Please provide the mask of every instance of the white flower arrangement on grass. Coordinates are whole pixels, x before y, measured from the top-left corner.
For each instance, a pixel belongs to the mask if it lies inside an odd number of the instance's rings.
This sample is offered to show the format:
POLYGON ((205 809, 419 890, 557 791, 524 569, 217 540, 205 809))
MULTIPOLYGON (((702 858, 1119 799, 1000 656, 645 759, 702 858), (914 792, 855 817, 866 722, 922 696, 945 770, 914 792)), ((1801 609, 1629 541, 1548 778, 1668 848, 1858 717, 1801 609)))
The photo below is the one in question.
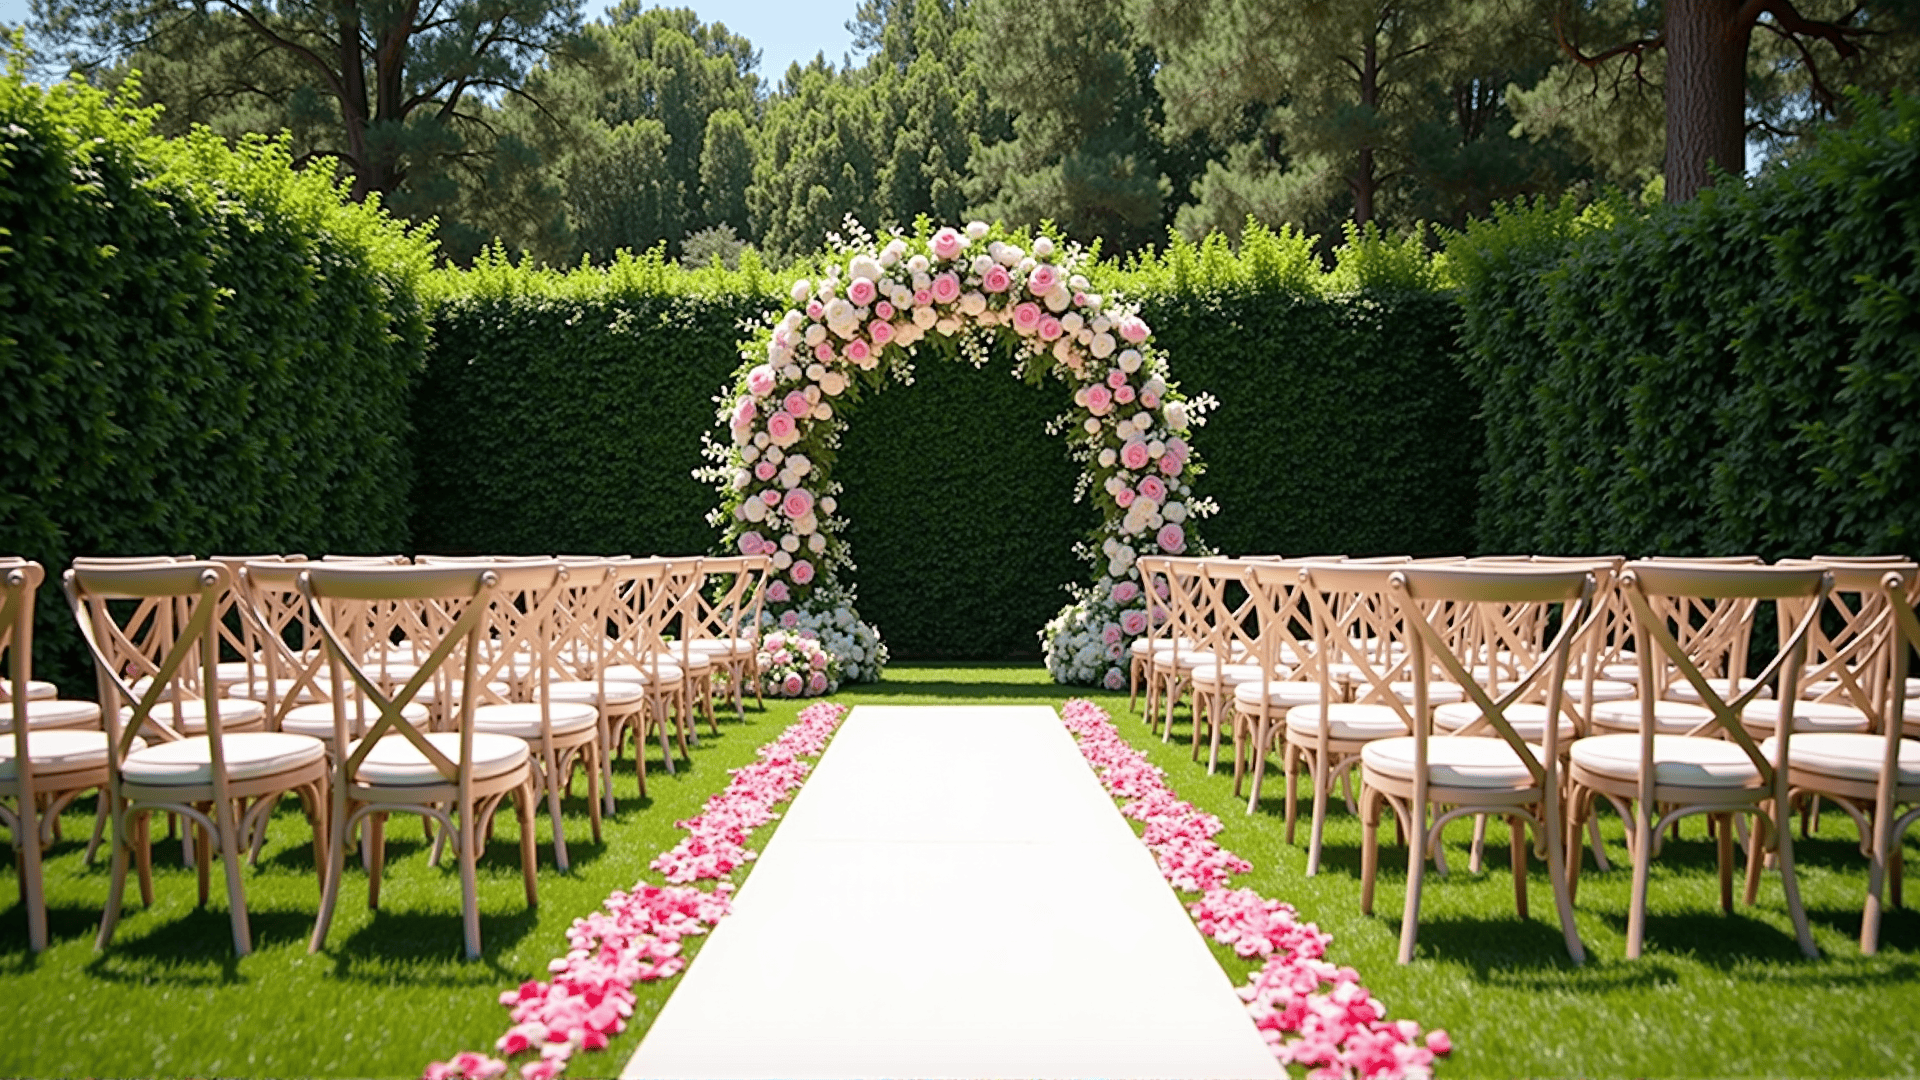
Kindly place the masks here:
POLYGON ((797 698, 826 695, 838 688, 842 671, 841 663, 811 631, 773 631, 762 636, 757 654, 763 694, 772 697, 797 698))

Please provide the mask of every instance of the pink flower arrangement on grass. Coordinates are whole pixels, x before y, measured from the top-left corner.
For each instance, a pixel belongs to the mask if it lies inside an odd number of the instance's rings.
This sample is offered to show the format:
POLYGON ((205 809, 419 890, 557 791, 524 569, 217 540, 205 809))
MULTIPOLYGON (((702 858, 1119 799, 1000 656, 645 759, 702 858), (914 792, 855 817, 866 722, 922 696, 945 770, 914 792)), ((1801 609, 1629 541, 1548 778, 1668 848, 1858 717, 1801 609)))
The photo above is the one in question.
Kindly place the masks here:
MULTIPOLYGON (((814 634, 808 631, 790 632, 782 630, 766 634, 761 641, 758 659, 763 691, 766 695, 791 698, 822 695, 838 688, 842 669, 839 661, 814 634)), ((805 579, 812 580, 809 572, 805 579)))
POLYGON ((1122 815, 1145 824, 1142 838, 1171 886, 1201 896, 1187 907, 1201 933, 1247 959, 1262 958, 1265 963, 1237 990, 1255 1024, 1279 1061, 1305 1067, 1310 1080, 1430 1078, 1435 1056, 1451 1052, 1451 1041, 1443 1029, 1423 1033, 1416 1022, 1387 1020, 1385 1006, 1371 995, 1352 968, 1335 966, 1324 958, 1332 937, 1299 917, 1293 907, 1245 888, 1228 888, 1229 878, 1252 867, 1213 840, 1223 827, 1219 819, 1179 799, 1165 782, 1163 772, 1123 738, 1104 709, 1085 699, 1074 699, 1061 708, 1062 720, 1109 794, 1122 801, 1122 815))
MULTIPOLYGON (((824 701, 810 706, 775 740, 757 749, 757 762, 732 771, 727 788, 709 798, 701 815, 676 824, 690 835, 651 864, 667 876, 668 887, 640 883, 630 891, 616 891, 603 903, 603 910, 575 920, 567 932, 569 953, 549 962, 550 981, 530 981, 499 996, 513 1023, 494 1045, 504 1058, 537 1054, 519 1068, 521 1080, 549 1080, 562 1073, 577 1050, 603 1050, 633 1014, 636 984, 673 977, 685 968, 682 939, 705 933, 729 912, 733 884, 720 880, 711 892, 682 883, 722 878, 755 856, 744 844, 748 833, 776 817, 774 807, 795 795, 811 767, 803 758, 821 754, 847 709, 824 701)), ((427 1065, 422 1080, 497 1080, 510 1070, 506 1060, 470 1051, 427 1065)))

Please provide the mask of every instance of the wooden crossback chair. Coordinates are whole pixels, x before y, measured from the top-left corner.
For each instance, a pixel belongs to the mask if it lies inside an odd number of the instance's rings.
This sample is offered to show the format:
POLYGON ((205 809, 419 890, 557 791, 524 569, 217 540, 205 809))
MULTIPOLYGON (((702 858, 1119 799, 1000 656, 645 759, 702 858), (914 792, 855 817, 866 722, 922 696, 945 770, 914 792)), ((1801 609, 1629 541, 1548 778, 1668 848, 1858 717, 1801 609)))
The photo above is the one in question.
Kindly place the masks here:
POLYGON ((195 845, 201 904, 208 899, 211 852, 217 846, 225 870, 235 950, 243 956, 252 950, 239 852, 285 793, 296 793, 305 805, 317 837, 324 834, 327 780, 323 746, 316 740, 295 734, 227 729, 226 715, 238 702, 218 695, 216 614, 222 594, 232 588, 231 573, 216 562, 173 562, 116 566, 80 565, 66 572, 63 581, 73 614, 94 660, 111 749, 108 774, 113 873, 97 945, 108 945, 119 917, 129 862, 137 860, 143 901, 151 903, 147 818, 155 811, 174 813, 199 830, 195 845), (143 689, 137 692, 116 661, 125 654, 148 658, 143 689), (135 606, 130 620, 116 619, 114 605, 129 602, 135 606), (199 720, 198 734, 175 726, 181 716, 199 720), (124 720, 118 703, 127 700, 124 720))
POLYGON ((729 694, 739 717, 744 720, 744 688, 750 683, 762 708, 759 665, 759 630, 765 580, 772 561, 765 555, 704 558, 701 568, 713 591, 696 593, 688 624, 687 647, 707 656, 716 668, 724 670, 729 694))
POLYGON ((304 570, 299 581, 327 647, 336 720, 335 758, 324 892, 309 949, 317 953, 325 944, 344 871, 346 849, 354 827, 365 820, 370 833, 369 905, 377 908, 383 860, 379 832, 387 814, 413 813, 437 822, 451 841, 459 874, 466 955, 471 960, 481 956, 476 864, 485 826, 505 798, 513 796, 518 811, 522 872, 528 906, 537 902, 533 804, 537 798, 529 741, 510 735, 475 730, 476 694, 461 693, 451 703, 451 730, 431 731, 405 711, 425 685, 450 664, 467 687, 481 684, 490 609, 495 599, 518 591, 550 589, 557 572, 553 564, 424 566, 412 567, 316 564, 304 570), (366 604, 395 604, 420 610, 415 673, 390 693, 367 668, 361 628, 366 604), (347 707, 356 697, 373 705, 379 715, 360 738, 350 735, 347 707))

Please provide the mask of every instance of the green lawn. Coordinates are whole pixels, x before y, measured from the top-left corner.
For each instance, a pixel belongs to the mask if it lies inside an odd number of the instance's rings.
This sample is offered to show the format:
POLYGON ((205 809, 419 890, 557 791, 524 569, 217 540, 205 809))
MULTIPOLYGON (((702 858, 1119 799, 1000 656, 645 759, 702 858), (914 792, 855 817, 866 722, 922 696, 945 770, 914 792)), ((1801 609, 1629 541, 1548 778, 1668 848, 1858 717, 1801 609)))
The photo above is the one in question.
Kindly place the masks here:
MULTIPOLYGON (((36 959, 26 950, 24 917, 16 903, 0 911, 0 1075, 407 1076, 459 1049, 487 1049, 508 1023, 496 994, 544 971, 546 961, 564 951, 564 928, 615 889, 657 878, 645 863, 680 837, 672 822, 686 817, 797 714, 797 705, 772 704, 703 737, 692 768, 666 777, 654 756, 647 801, 638 800, 627 761, 620 809, 600 846, 590 842, 582 800, 570 805, 571 876, 552 871, 542 819, 541 906, 529 913, 520 902, 515 830, 506 818, 482 871, 484 961, 462 963, 456 881, 450 868, 431 868, 412 822, 396 823, 381 912, 366 911, 363 872, 351 865, 327 951, 310 957, 304 949, 317 901, 303 819, 289 809, 278 819, 265 860, 247 883, 259 951, 242 961, 232 958, 218 871, 211 908, 195 912, 193 879, 171 844, 157 853, 155 909, 131 903, 111 948, 95 954, 91 941, 106 890, 104 864, 88 870, 79 859, 91 813, 73 812, 48 868, 54 946, 36 959)), ((1622 960, 1627 887, 1617 819, 1606 818, 1616 870, 1583 874, 1578 920, 1592 959, 1580 969, 1566 961, 1543 872, 1532 878, 1533 919, 1518 921, 1505 869, 1466 874, 1463 823, 1452 833, 1451 879, 1428 879, 1419 960, 1404 969, 1394 963, 1405 852, 1387 849, 1376 917, 1358 913, 1358 825, 1335 803, 1321 875, 1303 879, 1304 849, 1283 843, 1277 797, 1249 818, 1226 777, 1189 761, 1183 719, 1170 746, 1148 735, 1122 695, 1092 694, 1167 773, 1174 790, 1227 822, 1220 841, 1256 866, 1237 882, 1290 902, 1336 937, 1329 958, 1355 967, 1395 1015, 1450 1029, 1457 1048, 1441 1075, 1736 1076, 1906 1075, 1920 1068, 1920 916, 1890 912, 1880 956, 1862 959, 1855 944, 1865 873, 1848 821, 1828 813, 1820 837, 1799 845, 1803 886, 1824 960, 1800 959, 1774 877, 1765 881, 1757 907, 1719 915, 1711 849, 1697 820, 1656 864, 1646 958, 1622 960)), ((840 693, 842 703, 1057 702, 1070 695, 1037 668, 902 664, 881 684, 840 693)), ((634 1025, 606 1053, 576 1055, 571 1076, 615 1074, 672 988, 673 980, 641 987, 634 1025)), ((1252 966, 1216 948, 1236 982, 1252 966)), ((1488 864, 1505 867, 1505 847, 1496 847, 1488 864)), ((1920 844, 1908 841, 1909 863, 1920 864, 1920 844)))

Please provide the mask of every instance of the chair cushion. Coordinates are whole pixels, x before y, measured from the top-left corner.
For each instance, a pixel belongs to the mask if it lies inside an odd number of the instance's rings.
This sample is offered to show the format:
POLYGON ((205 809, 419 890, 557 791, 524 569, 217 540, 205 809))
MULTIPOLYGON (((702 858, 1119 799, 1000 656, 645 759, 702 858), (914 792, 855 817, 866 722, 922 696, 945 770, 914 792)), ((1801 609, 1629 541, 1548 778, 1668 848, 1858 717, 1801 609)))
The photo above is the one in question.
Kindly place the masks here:
MULTIPOLYGON (((1428 701, 1430 705, 1463 701, 1467 697, 1464 689, 1457 684, 1451 682, 1437 681, 1427 683, 1428 701)), ((1411 704, 1414 699, 1415 685, 1412 681, 1396 681, 1389 684, 1389 689, 1402 702, 1411 704)))
MULTIPOLYGON (((226 692, 229 698, 241 698, 264 702, 270 700, 284 701, 294 693, 299 680, 291 678, 270 679, 262 676, 254 679, 238 681, 228 686, 226 692)), ((329 685, 326 674, 322 673, 306 684, 298 685, 297 702, 310 703, 324 700, 324 696, 319 687, 329 685)))
MULTIPOLYGON (((1866 713, 1852 706, 1837 702, 1816 702, 1803 700, 1793 703, 1794 732, 1866 732, 1873 726, 1866 713)), ((1779 702, 1772 700, 1756 700, 1745 707, 1742 714, 1743 725, 1751 732, 1773 732, 1777 728, 1781 707, 1779 702)), ((1797 740, 1789 749, 1797 748, 1797 740)))
MULTIPOLYGON (((1595 679, 1592 684, 1592 698, 1597 702, 1634 699, 1637 692, 1635 684, 1631 681, 1612 679, 1595 679)), ((1570 677, 1565 681, 1563 692, 1565 696, 1577 702, 1585 699, 1587 684, 1584 679, 1570 677)))
POLYGON ((1167 666, 1176 665, 1183 669, 1191 669, 1203 663, 1217 663, 1217 657, 1209 650, 1196 643, 1182 646, 1162 645, 1153 650, 1152 660, 1156 665, 1167 666))
MULTIPOLYGON (((1848 732, 1797 732, 1789 745, 1790 764, 1793 769, 1847 780, 1872 784, 1877 782, 1886 749, 1886 740, 1882 735, 1848 732)), ((1920 785, 1920 742, 1904 738, 1899 741, 1896 785, 1904 787, 1920 785)), ((1760 744, 1761 752, 1771 760, 1774 755, 1776 739, 1768 738, 1760 744)))
POLYGON ((1234 687, 1251 682, 1256 684, 1262 679, 1262 667, 1257 664, 1230 664, 1222 666, 1216 661, 1208 661, 1193 666, 1191 679, 1196 683, 1234 687))
POLYGON ((1266 703, 1272 706, 1293 706, 1320 703, 1320 690, 1318 682, 1309 682, 1274 680, 1264 684, 1257 680, 1236 686, 1234 692, 1236 703, 1254 707, 1261 705, 1264 696, 1266 703))
POLYGON ((1640 673, 1638 662, 1619 662, 1605 665, 1601 668, 1601 675, 1608 680, 1624 682, 1637 685, 1640 673))
MULTIPOLYGON (((1518 754, 1503 739, 1466 736, 1427 739, 1427 764, 1429 783, 1443 787, 1500 790, 1524 789, 1534 784, 1533 776, 1518 754)), ((1361 749, 1364 766, 1390 778, 1411 781, 1414 775, 1415 740, 1411 735, 1374 740, 1361 749)))
MULTIPOLYGON (((26 696, 29 700, 57 699, 58 691, 56 684, 39 680, 28 680, 26 696)), ((11 679, 0 679, 0 701, 10 700, 12 687, 11 679)))
MULTIPOLYGON (((30 698, 26 703, 28 730, 47 728, 100 728, 101 709, 97 703, 86 701, 30 698)), ((12 732, 14 703, 9 700, 4 707, 0 707, 0 732, 12 732)))
MULTIPOLYGON (((224 734, 221 741, 229 779, 236 781, 260 778, 301 767, 324 758, 326 748, 318 739, 291 733, 243 732, 224 734)), ((212 775, 210 740, 203 735, 175 741, 156 743, 127 757, 122 771, 129 782, 150 785, 196 785, 210 783, 212 775)))
MULTIPOLYGON (((1719 739, 1659 734, 1653 740, 1655 782, 1662 785, 1720 788, 1757 786, 1759 782, 1759 770, 1738 745, 1719 739)), ((1582 768, 1612 779, 1632 781, 1638 774, 1640 759, 1640 736, 1636 734, 1609 734, 1578 740, 1571 744, 1571 761, 1582 768)))
MULTIPOLYGON (((107 763, 109 750, 106 733, 98 730, 56 729, 28 731, 28 751, 36 777, 46 776, 56 778, 63 773, 102 767, 107 763)), ((0 739, 0 781, 13 781, 17 778, 14 738, 0 739)), ((136 736, 132 748, 137 751, 146 747, 146 742, 136 736)))
MULTIPOLYGON (((1669 683, 1664 694, 1668 699, 1685 702, 1700 702, 1700 697, 1693 685, 1677 675, 1669 683)), ((1730 680, 1723 678, 1706 678, 1706 683, 1719 696, 1724 700, 1730 696, 1730 680)), ((1772 697, 1772 687, 1765 687, 1760 692, 1759 697, 1764 699, 1772 697)), ((1751 680, 1742 680, 1740 693, 1751 687, 1751 680)))
MULTIPOLYGON (((305 735, 329 742, 334 738, 334 707, 332 703, 323 702, 293 707, 282 719, 281 729, 286 732, 305 735)), ((420 702, 409 702, 402 710, 402 716, 415 725, 425 724, 430 719, 430 709, 420 702)), ((378 720, 379 712, 370 705, 366 708, 364 725, 369 726, 378 720)))
MULTIPOLYGON (((175 702, 156 703, 149 716, 172 727, 181 734, 200 734, 206 731, 206 702, 199 698, 190 698, 175 702)), ((267 706, 257 701, 243 698, 219 699, 219 711, 223 732, 258 731, 264 727, 267 706)), ((119 712, 120 721, 124 724, 132 720, 131 706, 122 706, 119 712)))
MULTIPOLYGON (((429 679, 420 689, 413 700, 431 704, 438 701, 441 693, 439 680, 429 679)), ((447 681, 448 695, 453 703, 462 700, 465 690, 465 684, 463 679, 452 679, 447 681)), ((511 695, 511 686, 503 681, 494 680, 487 683, 487 689, 495 696, 504 699, 511 695)))
POLYGON ((645 687, 643 683, 611 679, 603 683, 589 680, 577 681, 553 681, 547 687, 548 700, 554 702, 575 702, 593 705, 620 705, 636 703, 644 699, 645 687))
MULTIPOLYGON (((653 680, 652 672, 656 666, 652 660, 645 665, 639 666, 628 664, 618 665, 605 669, 604 674, 607 679, 622 682, 635 683, 644 686, 651 684, 653 680)), ((668 686, 679 683, 684 677, 684 672, 678 664, 662 659, 657 662, 657 669, 661 683, 668 686)))
MULTIPOLYGON (((1504 714, 1509 724, 1522 739, 1531 743, 1538 743, 1544 740, 1547 711, 1545 704, 1521 702, 1507 707, 1504 714)), ((1434 709, 1434 721, 1436 728, 1445 731, 1457 731, 1479 719, 1482 714, 1478 706, 1470 702, 1441 704, 1434 709)), ((1560 717, 1558 737, 1564 743, 1575 738, 1577 733, 1575 722, 1563 712, 1560 717)), ((1489 726, 1475 734, 1497 739, 1495 731, 1489 726)))
POLYGON ((246 661, 224 661, 216 664, 216 681, 223 687, 246 681, 255 676, 264 676, 264 665, 262 661, 256 660, 250 664, 246 661))
MULTIPOLYGON (((1702 705, 1673 701, 1655 701, 1655 731, 1664 734, 1683 735, 1711 719, 1713 713, 1702 705)), ((1591 716, 1594 727, 1616 732, 1638 732, 1641 721, 1641 701, 1637 699, 1594 702, 1591 716)))
MULTIPOLYGON (((356 773, 356 781, 370 786, 397 787, 451 784, 405 736, 390 734, 379 739, 356 773)), ((507 773, 525 763, 529 756, 528 743, 514 736, 476 731, 472 737, 472 772, 477 780, 507 773)), ((434 732, 424 734, 429 743, 457 765, 459 759, 460 737, 458 732, 434 732)), ((350 754, 362 744, 360 739, 350 744, 350 754)))
MULTIPOLYGON (((1369 704, 1332 703, 1327 707, 1329 720, 1328 733, 1332 739, 1355 741, 1392 737, 1407 734, 1406 725, 1390 706, 1369 704)), ((1286 727, 1290 733, 1311 738, 1317 736, 1321 727, 1321 706, 1317 702, 1290 708, 1286 716, 1286 727)))
MULTIPOLYGON (((475 730, 508 735, 526 739, 539 739, 542 733, 541 706, 535 703, 514 703, 510 704, 477 706, 473 711, 475 730)), ((547 708, 551 732, 556 735, 571 734, 594 728, 598 719, 598 710, 591 704, 552 701, 547 708)))
POLYGON ((722 655, 747 655, 757 650, 757 643, 754 639, 742 637, 732 638, 700 638, 691 640, 688 645, 691 650, 722 655))

